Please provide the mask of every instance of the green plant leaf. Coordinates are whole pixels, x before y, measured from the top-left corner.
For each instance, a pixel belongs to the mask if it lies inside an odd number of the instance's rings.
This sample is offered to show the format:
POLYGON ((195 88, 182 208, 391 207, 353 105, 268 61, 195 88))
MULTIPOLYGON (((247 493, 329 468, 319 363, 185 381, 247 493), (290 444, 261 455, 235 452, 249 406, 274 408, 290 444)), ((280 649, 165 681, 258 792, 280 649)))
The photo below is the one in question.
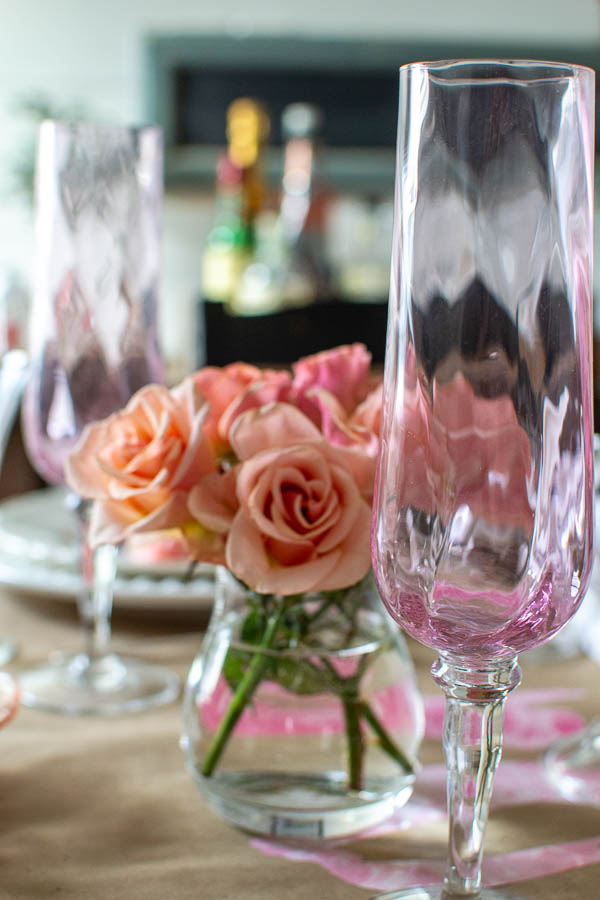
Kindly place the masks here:
POLYGON ((309 661, 300 659, 281 658, 275 661, 268 676, 290 692, 300 695, 305 695, 332 692, 332 682, 327 672, 309 661))
POLYGON ((267 618, 263 611, 253 607, 246 617, 242 625, 240 632, 240 639, 243 643, 253 645, 259 645, 262 641, 267 623, 267 618))
POLYGON ((251 659, 251 653, 232 648, 230 648, 227 653, 223 666, 222 672, 225 679, 232 692, 236 691, 245 674, 251 659))

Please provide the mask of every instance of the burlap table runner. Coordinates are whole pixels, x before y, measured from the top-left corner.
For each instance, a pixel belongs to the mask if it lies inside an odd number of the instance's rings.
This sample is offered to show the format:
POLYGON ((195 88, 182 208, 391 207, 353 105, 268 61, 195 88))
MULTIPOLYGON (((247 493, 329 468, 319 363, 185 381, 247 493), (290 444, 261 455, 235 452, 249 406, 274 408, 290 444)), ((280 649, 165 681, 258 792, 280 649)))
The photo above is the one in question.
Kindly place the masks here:
MULTIPOLYGON (((374 891, 348 883, 319 863, 263 853, 246 835, 227 826, 209 811, 185 769, 179 743, 182 710, 179 704, 127 718, 102 719, 61 717, 25 709, 0 734, 1 785, 0 898, 62 898, 66 900, 167 900, 258 900, 284 897, 293 900, 348 900, 373 896, 374 891)), ((493 810, 485 853, 496 854, 589 839, 600 846, 600 808, 557 801, 517 803, 493 810)), ((44 659, 51 649, 78 649, 80 634, 73 608, 69 603, 35 602, 5 591, 0 592, 0 631, 19 640, 20 655, 8 668, 13 671, 44 659)), ((150 616, 127 621, 116 610, 114 646, 170 666, 184 676, 198 648, 204 620, 170 621, 167 615, 157 625, 150 616)), ((442 820, 409 830, 350 842, 337 850, 367 866, 404 858, 444 858, 447 826, 442 820)), ((523 689, 581 688, 581 695, 569 697, 568 706, 585 717, 600 713, 599 673, 596 664, 582 656, 566 660, 524 664, 523 689)), ((520 882, 512 890, 526 900, 569 900, 600 897, 600 863, 520 882)), ((411 642, 422 691, 430 695, 437 691, 428 673, 433 654, 411 642)), ((425 740, 422 756, 425 765, 442 761, 439 740, 425 740)), ((539 752, 507 749, 503 759, 538 760, 539 752)), ((549 856, 556 862, 563 850, 552 849, 549 856)))

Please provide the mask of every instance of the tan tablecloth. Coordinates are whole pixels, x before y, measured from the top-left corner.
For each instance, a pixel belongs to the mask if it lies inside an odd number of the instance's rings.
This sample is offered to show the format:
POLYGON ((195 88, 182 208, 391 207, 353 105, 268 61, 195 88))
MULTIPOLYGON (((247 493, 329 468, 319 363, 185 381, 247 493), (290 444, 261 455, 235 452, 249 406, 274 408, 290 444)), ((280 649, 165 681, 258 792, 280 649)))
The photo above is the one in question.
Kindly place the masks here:
MULTIPOLYGON (((177 705, 127 718, 103 719, 61 717, 25 709, 0 733, 1 785, 0 898, 30 898, 160 900, 257 900, 286 897, 295 900, 349 900, 371 896, 375 893, 346 883, 316 864, 264 855, 252 846, 248 836, 227 826, 209 811, 185 769, 179 745, 181 706, 177 705)), ((600 842, 600 809, 558 802, 495 809, 489 826, 486 851, 491 854, 594 837, 600 842)), ((51 649, 78 649, 80 633, 71 604, 36 602, 0 591, 1 631, 18 639, 21 654, 8 668, 13 671, 44 659, 51 649)), ((184 676, 198 647, 203 621, 192 633, 190 621, 154 626, 150 617, 127 622, 116 613, 114 646, 172 666, 184 676)), ((371 861, 445 856, 446 825, 442 822, 386 836, 349 842, 345 849, 371 861)), ((577 685, 586 689, 576 708, 586 716, 600 712, 597 666, 586 658, 524 666, 524 689, 577 685)), ((520 883, 512 889, 521 897, 560 900, 600 897, 600 864, 520 883)), ((427 671, 433 655, 411 643, 423 692, 436 691, 427 671)), ((439 742, 425 741, 422 756, 425 763, 442 760, 439 742)))

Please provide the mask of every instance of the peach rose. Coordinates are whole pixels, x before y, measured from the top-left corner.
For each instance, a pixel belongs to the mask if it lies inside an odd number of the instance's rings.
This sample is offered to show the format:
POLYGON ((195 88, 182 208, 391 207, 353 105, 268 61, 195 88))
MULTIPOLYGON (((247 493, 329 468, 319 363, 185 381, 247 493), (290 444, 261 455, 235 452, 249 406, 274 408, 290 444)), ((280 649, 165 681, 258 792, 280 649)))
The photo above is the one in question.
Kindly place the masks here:
POLYGON ((282 402, 242 414, 233 425, 230 436, 232 446, 241 463, 235 469, 237 511, 230 502, 208 503, 204 487, 190 493, 190 509, 204 527, 214 528, 219 521, 224 531, 229 529, 226 545, 226 564, 236 576, 258 592, 286 595, 314 590, 334 590, 352 585, 365 575, 370 565, 369 537, 371 516, 371 502, 375 462, 362 452, 329 444, 311 421, 293 406, 282 402))
POLYGON ((204 426, 205 431, 217 450, 227 449, 227 442, 219 432, 219 422, 224 412, 237 397, 251 384, 261 378, 261 371, 257 367, 239 362, 222 367, 207 366, 197 371, 191 376, 210 407, 210 411, 204 426))
MULTIPOLYGON (((96 500, 91 518, 89 539, 93 546, 104 543, 119 543, 134 532, 158 531, 184 525, 191 519, 186 505, 188 493, 205 475, 216 471, 217 466, 213 449, 203 427, 208 414, 208 407, 193 379, 189 378, 172 391, 158 385, 148 385, 135 394, 124 409, 102 421, 86 426, 66 465, 66 479, 71 488, 84 498, 96 500)), ((214 536, 208 533, 204 536, 209 556, 214 536)))
POLYGON ((292 379, 288 372, 275 370, 263 370, 248 364, 238 362, 222 367, 205 367, 191 375, 210 406, 210 412, 204 427, 218 454, 225 455, 231 450, 228 440, 229 429, 237 417, 246 410, 279 400, 287 399, 292 379))
POLYGON ((219 421, 219 433, 223 439, 229 441, 229 433, 233 424, 241 414, 251 409, 255 409, 274 402, 284 402, 288 400, 291 384, 291 376, 287 371, 266 370, 261 373, 260 378, 255 381, 234 399, 224 412, 219 421))

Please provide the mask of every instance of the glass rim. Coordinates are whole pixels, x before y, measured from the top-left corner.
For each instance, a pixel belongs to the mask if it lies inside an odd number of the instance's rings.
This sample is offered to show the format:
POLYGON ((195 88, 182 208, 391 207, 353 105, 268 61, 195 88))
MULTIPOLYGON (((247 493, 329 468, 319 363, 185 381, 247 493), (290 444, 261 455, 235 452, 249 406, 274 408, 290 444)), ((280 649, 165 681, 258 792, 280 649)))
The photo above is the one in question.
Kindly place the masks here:
POLYGON ((510 82, 525 84, 560 81, 570 77, 582 76, 595 78, 596 72, 591 66, 557 60, 505 57, 475 57, 471 58, 455 58, 415 61, 403 64, 398 69, 400 74, 421 70, 428 72, 431 78, 438 76, 440 81, 456 84, 463 82, 478 83, 495 83, 506 81, 508 73, 522 71, 522 75, 510 78, 510 82), (462 77, 444 77, 449 70, 457 70, 461 68, 472 69, 471 73, 462 77), (484 74, 484 69, 493 67, 506 72, 496 71, 488 75, 484 74), (527 74, 528 69, 532 73, 528 78, 527 74), (481 75, 476 71, 481 69, 481 75))

